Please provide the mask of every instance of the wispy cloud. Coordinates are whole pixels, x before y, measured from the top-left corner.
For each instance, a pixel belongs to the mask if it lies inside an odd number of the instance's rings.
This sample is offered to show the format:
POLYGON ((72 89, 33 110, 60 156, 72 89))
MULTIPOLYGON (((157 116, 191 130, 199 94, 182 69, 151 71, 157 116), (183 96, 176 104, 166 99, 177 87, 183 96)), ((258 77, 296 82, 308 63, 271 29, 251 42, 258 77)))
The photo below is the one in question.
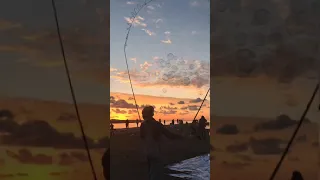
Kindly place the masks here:
POLYGON ((114 72, 119 71, 115 68, 110 67, 110 72, 114 72))
POLYGON ((137 3, 132 1, 131 1, 127 1, 126 4, 129 5, 133 5, 137 3))
POLYGON ((145 71, 148 70, 149 67, 153 65, 151 64, 146 61, 146 63, 145 61, 142 65, 141 63, 140 66, 141 70, 145 71))
POLYGON ((166 37, 166 40, 161 40, 162 43, 168 44, 172 44, 171 37, 170 39, 171 32, 169 31, 165 31, 164 33, 166 37))
POLYGON ((151 58, 154 60, 159 60, 161 58, 157 56, 155 56, 151 58))
POLYGON ((189 6, 196 7, 200 5, 198 1, 191 1, 190 4, 191 5, 189 6))
POLYGON ((137 18, 132 19, 128 17, 124 17, 125 21, 130 24, 133 24, 133 26, 140 26, 145 27, 148 25, 142 21, 145 21, 143 20, 145 19, 140 16, 135 17, 137 18))
POLYGON ((129 59, 135 63, 137 62, 137 58, 135 57, 129 59))
POLYGON ((141 29, 150 36, 152 36, 157 35, 155 33, 147 29, 141 29))
POLYGON ((198 32, 194 30, 194 31, 191 32, 192 35, 194 35, 198 34, 198 32))
POLYGON ((7 30, 15 28, 20 28, 23 26, 19 23, 16 23, 2 19, 0 19, 0 30, 7 30))
POLYGON ((169 39, 165 40, 161 40, 162 43, 168 44, 172 44, 172 41, 169 39))
POLYGON ((151 10, 154 10, 156 8, 154 6, 150 5, 148 5, 147 8, 151 10))

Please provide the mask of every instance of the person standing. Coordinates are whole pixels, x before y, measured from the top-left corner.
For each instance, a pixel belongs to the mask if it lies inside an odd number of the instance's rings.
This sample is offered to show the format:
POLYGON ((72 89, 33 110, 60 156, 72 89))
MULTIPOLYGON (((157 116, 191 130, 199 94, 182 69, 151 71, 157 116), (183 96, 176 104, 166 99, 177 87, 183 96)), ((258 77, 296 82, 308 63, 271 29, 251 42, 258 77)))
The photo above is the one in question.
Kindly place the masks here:
POLYGON ((166 130, 165 126, 160 123, 153 118, 154 114, 154 108, 151 106, 146 106, 142 111, 142 115, 144 120, 141 125, 140 128, 140 136, 142 140, 145 147, 145 151, 148 164, 148 174, 149 180, 163 180, 164 174, 163 169, 164 171, 164 167, 160 153, 160 139, 163 135, 170 139, 179 139, 183 137, 179 135, 171 132, 167 129, 166 130))
POLYGON ((129 128, 129 120, 127 118, 126 123, 126 128, 129 128))

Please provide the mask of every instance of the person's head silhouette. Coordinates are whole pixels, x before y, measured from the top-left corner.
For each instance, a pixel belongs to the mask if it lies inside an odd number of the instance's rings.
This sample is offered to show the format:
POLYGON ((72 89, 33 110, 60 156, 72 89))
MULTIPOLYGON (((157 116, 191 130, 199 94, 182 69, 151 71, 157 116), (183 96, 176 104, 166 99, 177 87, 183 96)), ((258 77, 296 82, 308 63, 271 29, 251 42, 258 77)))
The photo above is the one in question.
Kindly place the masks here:
POLYGON ((146 106, 142 111, 142 115, 144 120, 147 120, 153 117, 154 115, 154 108, 151 106, 146 106))
POLYGON ((302 174, 298 171, 293 171, 291 180, 303 180, 303 178, 302 174))

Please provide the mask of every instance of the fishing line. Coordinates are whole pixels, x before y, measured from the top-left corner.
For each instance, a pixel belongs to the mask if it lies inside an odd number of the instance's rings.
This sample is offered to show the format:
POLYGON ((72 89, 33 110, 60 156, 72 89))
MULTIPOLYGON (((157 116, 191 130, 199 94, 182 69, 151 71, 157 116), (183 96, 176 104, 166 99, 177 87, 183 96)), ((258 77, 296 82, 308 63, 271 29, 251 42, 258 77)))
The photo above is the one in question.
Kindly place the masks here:
POLYGON ((195 120, 197 116, 205 101, 207 96, 210 91, 210 87, 207 91, 206 95, 205 95, 204 99, 203 99, 201 104, 193 120, 195 120))
POLYGON ((317 84, 309 101, 304 111, 296 128, 293 134, 284 151, 281 157, 272 174, 269 180, 273 180, 275 177, 277 173, 280 168, 283 161, 289 150, 301 126, 305 119, 305 117, 307 114, 317 93, 319 89, 319 84, 317 84))
POLYGON ((81 130, 82 136, 85 146, 87 153, 87 154, 91 168, 92 173, 94 178, 94 180, 97 180, 97 176, 94 167, 90 152, 88 142, 84 129, 83 124, 80 118, 78 107, 76 99, 74 90, 71 79, 67 61, 66 62, 66 57, 63 43, 61 35, 59 23, 56 6, 55 1, 56 0, 51 0, 52 4, 53 11, 56 25, 57 33, 58 35, 61 52, 63 59, 64 64, 66 73, 67 74, 68 82, 71 93, 74 106, 76 113, 77 119, 81 130))

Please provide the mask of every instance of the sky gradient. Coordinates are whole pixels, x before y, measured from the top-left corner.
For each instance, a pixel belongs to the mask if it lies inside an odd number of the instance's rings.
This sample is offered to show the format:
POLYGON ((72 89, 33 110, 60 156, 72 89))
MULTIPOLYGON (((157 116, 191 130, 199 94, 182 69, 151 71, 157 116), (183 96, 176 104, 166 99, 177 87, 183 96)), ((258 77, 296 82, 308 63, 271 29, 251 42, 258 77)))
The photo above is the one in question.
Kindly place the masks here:
MULTIPOLYGON (((142 9, 133 22, 126 48, 130 73, 135 93, 141 95, 155 96, 153 98, 161 97, 164 99, 168 97, 187 99, 203 98, 209 87, 210 69, 210 34, 209 30, 210 24, 210 15, 209 2, 204 0, 190 1, 178 0, 180 1, 152 1, 147 6, 142 9)), ((110 17, 111 30, 110 35, 110 91, 129 94, 132 94, 127 74, 123 48, 125 41, 128 25, 132 21, 130 18, 131 13, 140 1, 114 1, 110 3, 111 8, 110 17)), ((142 99, 137 98, 137 104, 148 104, 142 99)), ((171 99, 166 99, 168 104, 171 99)))

